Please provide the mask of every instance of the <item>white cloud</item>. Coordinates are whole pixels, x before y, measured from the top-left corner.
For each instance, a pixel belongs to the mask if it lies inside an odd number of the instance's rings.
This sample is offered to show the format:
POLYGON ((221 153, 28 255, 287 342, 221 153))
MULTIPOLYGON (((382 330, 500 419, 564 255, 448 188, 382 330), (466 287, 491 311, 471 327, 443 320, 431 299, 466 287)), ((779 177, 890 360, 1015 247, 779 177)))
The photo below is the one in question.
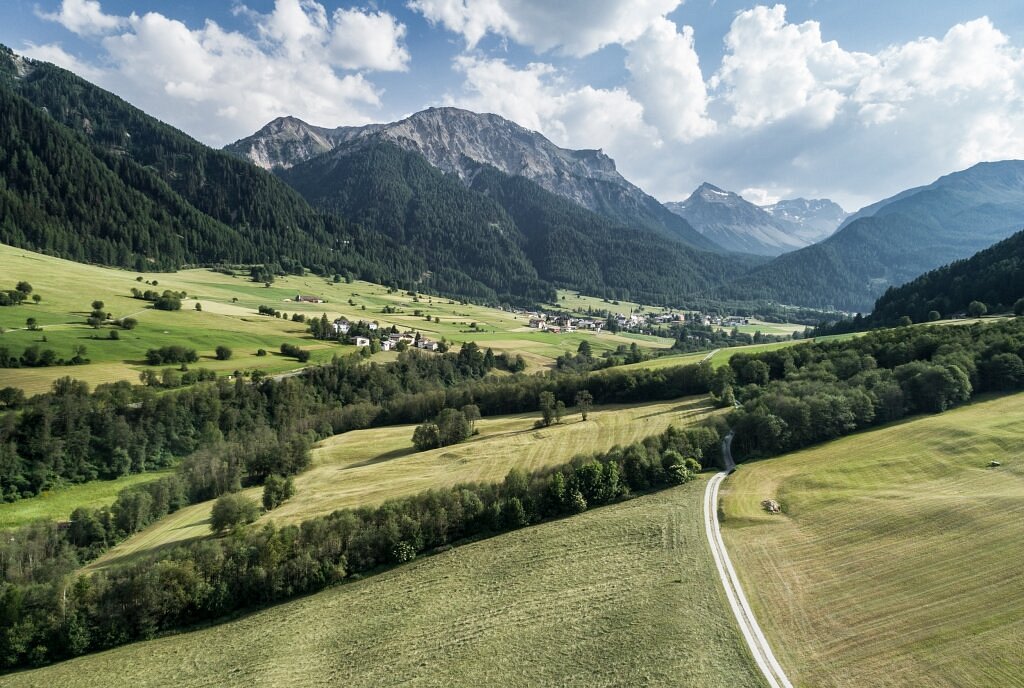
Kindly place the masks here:
POLYGON ((76 34, 85 36, 106 34, 121 27, 126 23, 126 18, 103 13, 100 3, 96 0, 63 0, 59 12, 46 13, 37 9, 36 13, 41 19, 57 22, 76 34))
POLYGON ((776 189, 775 191, 769 189, 757 187, 752 187, 740 190, 739 195, 749 202, 759 206, 765 206, 774 204, 781 200, 786 192, 779 193, 776 189))
POLYGON ((559 145, 576 148, 603 148, 615 155, 627 149, 648 150, 659 145, 657 133, 643 119, 643 107, 623 89, 596 89, 590 86, 572 87, 555 67, 549 64, 533 63, 519 69, 502 60, 463 55, 456 59, 456 68, 465 75, 464 93, 447 97, 447 104, 478 111, 495 113, 543 134, 559 145))
POLYGON ((462 35, 468 47, 473 48, 489 33, 507 37, 541 52, 557 49, 569 55, 585 56, 607 45, 630 42, 641 36, 654 22, 678 7, 681 0, 565 0, 554 2, 547 0, 410 0, 409 6, 422 14, 430 21, 462 35))
POLYGON ((876 65, 877 60, 870 55, 843 51, 835 41, 823 42, 819 23, 811 20, 798 25, 786 22, 784 4, 770 8, 761 6, 740 13, 733 22, 725 40, 728 51, 717 74, 712 78, 712 85, 721 90, 723 99, 733 107, 732 123, 741 127, 755 127, 798 114, 816 126, 826 126, 834 120, 847 97, 846 93, 861 76, 876 65))
POLYGON ((37 60, 49 62, 73 72, 90 81, 99 82, 104 78, 105 74, 102 70, 82 62, 74 56, 68 53, 58 44, 49 44, 39 45, 29 44, 27 48, 20 51, 24 56, 37 60))
POLYGON ((627 46, 626 64, 631 74, 630 93, 643 104, 645 119, 659 130, 663 136, 686 142, 715 131, 715 122, 707 116, 708 95, 693 42, 693 29, 687 25, 678 33, 675 23, 660 17, 638 39, 627 46))
MULTIPOLYGON (((82 63, 55 45, 32 47, 25 53, 41 59, 50 59, 102 85, 113 87, 129 101, 206 141, 219 145, 252 132, 275 117, 290 114, 313 122, 332 125, 367 123, 381 104, 380 93, 364 72, 407 69, 410 57, 404 43, 405 27, 390 15, 380 11, 340 10, 329 17, 323 5, 313 0, 276 0, 273 10, 264 15, 239 6, 236 13, 252 22, 252 32, 229 31, 210 20, 197 29, 156 12, 122 19, 118 31, 108 31, 99 44, 105 52, 103 69, 82 63)), ((60 15, 76 12, 82 0, 64 0, 60 15)), ((91 17, 106 17, 98 3, 88 3, 91 17)))
POLYGON ((406 71, 411 57, 403 44, 406 28, 388 13, 338 9, 334 14, 334 29, 331 42, 331 51, 335 64, 347 69, 358 69, 363 68, 385 71, 406 71))

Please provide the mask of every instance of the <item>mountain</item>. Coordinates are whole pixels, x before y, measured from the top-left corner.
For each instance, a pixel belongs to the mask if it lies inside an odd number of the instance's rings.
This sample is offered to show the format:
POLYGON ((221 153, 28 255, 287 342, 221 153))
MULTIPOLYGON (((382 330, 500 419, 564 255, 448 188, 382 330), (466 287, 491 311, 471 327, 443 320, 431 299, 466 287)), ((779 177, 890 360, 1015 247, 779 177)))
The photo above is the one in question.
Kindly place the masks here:
POLYGON ((930 185, 912 189, 861 210, 824 242, 781 256, 722 288, 732 298, 762 298, 784 303, 867 312, 886 289, 906 282, 934 268, 968 256, 1008 236, 1024 226, 1024 161, 987 162, 943 177, 930 185))
POLYGON ((798 198, 779 201, 762 208, 773 217, 796 226, 796 235, 808 245, 823 240, 834 233, 848 215, 838 204, 828 199, 811 199, 798 198))
POLYGON ((685 219, 706 237, 727 250, 758 255, 774 256, 803 247, 813 242, 800 236, 809 234, 803 226, 775 217, 764 209, 747 201, 737 194, 723 190, 707 182, 698 187, 684 202, 665 203, 667 208, 685 219))
POLYGON ((876 303, 873 312, 864 322, 870 326, 886 326, 896 324, 902 316, 909 316, 914 322, 926 322, 930 311, 936 311, 943 317, 966 312, 970 302, 979 301, 986 304, 990 312, 1007 312, 1019 299, 1024 298, 1024 230, 966 259, 956 262, 929 272, 899 287, 889 289, 876 303))
POLYGON ((548 191, 524 177, 509 175, 487 164, 463 162, 468 187, 457 175, 444 173, 418 153, 374 137, 359 137, 287 169, 278 169, 278 174, 318 208, 345 216, 366 229, 384 234, 424 257, 440 281, 450 280, 452 271, 459 269, 478 282, 499 290, 503 286, 539 300, 550 298, 546 284, 576 288, 597 295, 662 302, 709 290, 715 282, 736 276, 748 266, 742 261, 716 253, 698 251, 645 227, 627 227, 548 191))
POLYGON ((0 241, 73 259, 134 268, 167 270, 198 263, 268 263, 290 271, 303 266, 322 272, 352 272, 368 279, 412 281, 427 269, 423 259, 393 242, 313 209, 302 197, 276 177, 221 151, 213 150, 73 74, 50 64, 25 59, 0 45, 0 92, 3 146, 0 150, 0 241))
POLYGON ((494 114, 479 114, 458 108, 429 108, 394 123, 331 129, 314 127, 291 117, 275 120, 253 135, 226 146, 224 150, 268 169, 292 167, 343 143, 371 139, 389 143, 421 155, 434 167, 454 175, 466 185, 472 184, 472 175, 481 164, 489 165, 506 174, 525 177, 544 189, 629 227, 642 226, 702 250, 722 250, 687 223, 619 174, 612 159, 599 150, 571 150, 558 147, 542 135, 494 114))

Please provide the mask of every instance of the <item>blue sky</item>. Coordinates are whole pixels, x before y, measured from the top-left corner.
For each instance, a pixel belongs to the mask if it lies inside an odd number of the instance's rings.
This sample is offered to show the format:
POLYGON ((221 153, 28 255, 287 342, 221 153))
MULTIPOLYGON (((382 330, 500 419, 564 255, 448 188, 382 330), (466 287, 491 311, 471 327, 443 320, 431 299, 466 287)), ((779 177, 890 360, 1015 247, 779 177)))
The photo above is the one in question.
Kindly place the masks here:
POLYGON ((322 0, 267 0, 191 2, 151 0, 5 0, 0 9, 0 41, 25 55, 65 66, 215 147, 252 133, 273 117, 290 114, 324 126, 393 120, 430 105, 453 105, 503 114, 569 148, 602 148, 616 159, 621 172, 663 200, 682 200, 703 180, 741 192, 755 202, 795 196, 834 198, 850 209, 979 161, 1024 156, 1024 11, 1020 2, 825 0, 764 4, 734 0, 562 0, 408 0, 357 4, 322 0))

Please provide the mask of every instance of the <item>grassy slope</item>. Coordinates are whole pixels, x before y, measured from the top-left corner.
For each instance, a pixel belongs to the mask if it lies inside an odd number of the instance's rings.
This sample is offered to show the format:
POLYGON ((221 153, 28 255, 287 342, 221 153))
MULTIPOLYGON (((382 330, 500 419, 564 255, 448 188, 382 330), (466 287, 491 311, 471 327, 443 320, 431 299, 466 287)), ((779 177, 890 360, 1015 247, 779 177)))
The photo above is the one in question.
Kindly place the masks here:
MULTIPOLYGON (((664 430, 671 424, 682 426, 704 419, 713 411, 704 398, 688 398, 674 401, 633 406, 606 406, 593 410, 587 422, 581 422, 578 415, 568 417, 563 424, 540 430, 532 429, 538 414, 524 414, 483 419, 477 423, 480 434, 463 444, 425 452, 414 452, 411 441, 414 426, 406 425, 351 432, 327 439, 314 450, 312 467, 296 478, 296 496, 266 517, 282 522, 296 522, 343 508, 378 504, 386 500, 464 482, 500 482, 514 466, 529 471, 565 463, 577 454, 606 450, 617 444, 627 444, 664 430)), ((166 545, 210 536, 209 521, 212 501, 190 506, 158 522, 114 548, 89 567, 99 568, 166 545)), ((251 488, 245 493, 257 502, 261 499, 261 488, 251 488)))
POLYGON ((1020 649, 1024 640, 1024 569, 1021 557, 1024 527, 1024 394, 983 401, 940 415, 911 420, 779 458, 742 466, 724 485, 725 539, 756 612, 783 664, 797 684, 807 686, 1024 686, 1020 649), (772 517, 758 507, 765 498, 778 498, 786 514, 772 517), (999 469, 986 467, 993 458, 1004 463, 999 469))
POLYGON ((471 544, 309 597, 281 605, 214 627, 151 641, 4 678, 6 686, 73 685, 85 688, 125 684, 128 670, 137 688, 212 686, 522 686, 526 685, 735 687, 762 686, 729 614, 705 541, 700 511, 704 479, 681 487, 471 544))
POLYGON ((42 303, 0 308, 0 345, 19 353, 32 343, 56 350, 60 356, 70 358, 74 345, 83 344, 92 363, 88 366, 0 370, 0 386, 17 385, 32 394, 47 390, 53 380, 68 374, 93 384, 120 379, 137 381, 146 349, 172 344, 185 344, 196 348, 203 358, 197 366, 225 372, 256 368, 277 373, 297 367, 299 363, 274 354, 285 341, 312 349, 314 362, 329 360, 335 353, 350 352, 354 348, 310 340, 304 324, 258 316, 255 309, 263 303, 284 312, 372 320, 404 329, 418 329, 428 337, 459 342, 472 340, 499 351, 521 352, 534 369, 548 365, 561 353, 575 350, 583 339, 589 340, 597 353, 636 341, 645 348, 668 348, 672 340, 628 335, 577 333, 559 335, 530 330, 525 319, 500 310, 424 297, 418 303, 404 293, 388 294, 385 287, 365 282, 335 284, 314 276, 278 278, 270 289, 241 277, 232 277, 206 270, 185 270, 175 273, 146 273, 144 279, 159 281, 157 288, 136 281, 137 273, 65 261, 0 244, 0 288, 12 289, 18 280, 28 280, 43 298, 42 303), (93 300, 102 300, 113 317, 137 317, 138 329, 120 332, 120 341, 107 340, 110 326, 97 331, 84 324, 93 300), (180 312, 168 313, 149 308, 146 302, 130 298, 131 288, 184 291, 190 295, 180 312), (328 304, 294 304, 289 301, 297 292, 322 296, 328 304), (230 361, 214 361, 214 349, 221 343, 233 348, 234 356, 230 361), (27 317, 35 317, 44 330, 32 333, 24 329, 27 317), (412 313, 418 309, 440 320, 438 324, 412 313), (273 352, 269 357, 254 356, 258 348, 273 352), (383 314, 385 305, 400 309, 397 314, 383 314), (472 331, 469 326, 475 322, 482 331, 472 331), (204 311, 193 310, 197 300, 204 311))
POLYGON ((36 497, 25 499, 12 503, 0 503, 0 530, 21 526, 37 520, 66 520, 73 510, 78 507, 91 507, 96 508, 112 504, 120 491, 128 487, 152 481, 171 473, 167 470, 136 474, 113 480, 101 480, 47 491, 36 497))

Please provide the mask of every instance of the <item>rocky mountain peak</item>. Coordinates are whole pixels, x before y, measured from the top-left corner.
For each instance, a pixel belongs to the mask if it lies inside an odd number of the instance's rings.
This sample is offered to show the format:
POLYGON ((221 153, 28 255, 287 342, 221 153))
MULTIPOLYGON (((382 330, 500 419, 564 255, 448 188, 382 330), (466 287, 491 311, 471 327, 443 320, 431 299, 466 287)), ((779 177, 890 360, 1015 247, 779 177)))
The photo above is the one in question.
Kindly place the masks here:
POLYGON ((413 114, 401 120, 385 124, 329 129, 312 126, 294 118, 278 118, 253 135, 228 146, 224 149, 265 168, 288 168, 330 151, 342 157, 370 141, 383 141, 421 155, 433 166, 458 177, 468 185, 482 165, 489 165, 509 175, 525 177, 549 191, 629 226, 646 226, 698 248, 715 251, 719 248, 618 173, 614 161, 600 149, 574 150, 560 147, 541 134, 495 114, 474 112, 454 107, 434 107, 413 114))

